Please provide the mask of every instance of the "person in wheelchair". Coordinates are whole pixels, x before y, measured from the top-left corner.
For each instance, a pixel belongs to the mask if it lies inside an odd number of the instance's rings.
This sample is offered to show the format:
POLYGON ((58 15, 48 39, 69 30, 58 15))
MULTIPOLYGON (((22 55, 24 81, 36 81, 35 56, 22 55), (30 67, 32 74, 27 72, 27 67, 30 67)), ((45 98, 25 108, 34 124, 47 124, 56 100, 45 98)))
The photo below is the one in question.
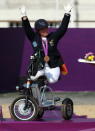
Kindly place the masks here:
MULTIPOLYGON (((22 23, 24 29, 27 36, 30 41, 34 51, 34 54, 36 54, 36 66, 34 63, 34 73, 31 74, 31 80, 35 81, 36 80, 41 76, 43 76, 45 75, 47 79, 50 83, 54 83, 54 82, 58 81, 60 74, 60 72, 67 74, 68 72, 66 66, 63 61, 57 48, 58 43, 60 39, 64 36, 67 30, 70 19, 71 14, 70 16, 71 8, 73 8, 69 5, 65 8, 65 12, 64 17, 59 28, 54 32, 49 33, 48 28, 48 22, 46 20, 42 19, 37 20, 35 23, 35 32, 31 26, 26 13, 26 8, 24 6, 20 8, 21 13, 22 23)), ((33 61, 33 56, 32 59, 33 61)), ((31 65, 30 66, 31 68, 31 65)))

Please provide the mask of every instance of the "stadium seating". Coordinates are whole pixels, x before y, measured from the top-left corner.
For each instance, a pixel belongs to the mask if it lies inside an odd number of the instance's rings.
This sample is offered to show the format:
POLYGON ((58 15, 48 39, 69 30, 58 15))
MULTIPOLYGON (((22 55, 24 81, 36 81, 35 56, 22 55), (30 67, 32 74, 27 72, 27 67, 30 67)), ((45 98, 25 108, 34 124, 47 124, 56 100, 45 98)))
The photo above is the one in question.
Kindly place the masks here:
MULTIPOLYGON (((22 7, 20 6, 25 5, 27 8, 27 14, 30 20, 35 20, 39 18, 44 18, 48 20, 53 20, 53 21, 57 20, 61 20, 63 16, 64 12, 64 5, 65 5, 71 1, 72 0, 47 0, 49 1, 41 0, 9 0, 2 0, 4 1, 0 1, 0 20, 20 20, 20 16, 19 7, 22 7)), ((83 20, 90 21, 94 21, 95 19, 93 16, 94 16, 95 12, 95 0, 90 0, 92 1, 86 0, 73 0, 74 8, 72 12, 72 16, 71 20, 74 21, 74 20, 85 21, 83 20)), ((89 23, 91 22, 80 22, 79 24, 75 24, 73 23, 72 27, 77 27, 75 26, 82 27, 95 27, 95 22, 89 23)), ((8 23, 1 23, 0 21, 0 27, 4 26, 8 26, 8 23)))

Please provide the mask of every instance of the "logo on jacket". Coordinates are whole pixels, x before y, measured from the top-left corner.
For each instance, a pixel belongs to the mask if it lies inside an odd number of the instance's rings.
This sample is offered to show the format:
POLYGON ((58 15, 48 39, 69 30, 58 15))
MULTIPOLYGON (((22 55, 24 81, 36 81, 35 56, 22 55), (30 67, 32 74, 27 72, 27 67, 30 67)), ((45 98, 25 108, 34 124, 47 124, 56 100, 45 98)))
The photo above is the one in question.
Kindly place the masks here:
POLYGON ((37 42, 35 41, 31 44, 33 44, 33 47, 37 47, 37 42))
POLYGON ((50 45, 53 46, 54 46, 54 40, 53 39, 49 41, 50 45))

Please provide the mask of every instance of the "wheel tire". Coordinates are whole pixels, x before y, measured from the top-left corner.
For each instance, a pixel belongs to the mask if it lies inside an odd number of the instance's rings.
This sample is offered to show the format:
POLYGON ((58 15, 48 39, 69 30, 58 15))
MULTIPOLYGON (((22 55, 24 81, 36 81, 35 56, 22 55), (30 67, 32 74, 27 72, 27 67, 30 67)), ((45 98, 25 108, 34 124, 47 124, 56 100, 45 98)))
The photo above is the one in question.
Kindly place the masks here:
POLYGON ((63 100, 62 103, 61 109, 62 117, 66 120, 70 120, 72 118, 73 112, 73 101, 71 99, 67 98, 63 100))
POLYGON ((38 113, 37 118, 40 119, 43 117, 44 113, 44 109, 42 108, 40 108, 38 113))
MULTIPOLYGON (((30 115, 30 117, 26 119, 22 118, 21 118, 18 116, 17 115, 15 111, 17 111, 15 110, 16 106, 16 102, 17 103, 22 100, 24 100, 25 102, 26 98, 25 96, 21 96, 21 97, 16 98, 13 102, 10 107, 10 111, 11 117, 15 120, 23 121, 27 121, 36 120, 37 118, 38 113, 39 109, 39 107, 36 101, 32 96, 32 98, 28 98, 28 102, 29 102, 33 105, 30 106, 28 110, 33 110, 34 111, 33 115, 30 115)), ((19 109, 17 110, 20 110, 19 107, 21 106, 16 107, 19 109)), ((21 110, 26 111, 28 109, 25 110, 23 109, 21 110)), ((25 105, 24 104, 24 106, 25 106, 25 105)), ((24 107, 23 106, 23 108, 24 108, 24 107)), ((21 115, 21 114, 20 113, 20 115, 21 115)))

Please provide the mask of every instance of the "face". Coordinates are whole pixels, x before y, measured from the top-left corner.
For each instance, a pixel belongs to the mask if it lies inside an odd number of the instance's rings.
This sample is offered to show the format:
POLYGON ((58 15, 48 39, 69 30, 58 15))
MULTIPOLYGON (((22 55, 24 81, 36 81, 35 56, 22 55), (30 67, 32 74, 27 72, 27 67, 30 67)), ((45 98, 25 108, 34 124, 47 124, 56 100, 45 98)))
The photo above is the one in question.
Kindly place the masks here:
POLYGON ((48 34, 48 28, 46 28, 41 30, 40 29, 39 33, 42 37, 46 37, 48 34))

